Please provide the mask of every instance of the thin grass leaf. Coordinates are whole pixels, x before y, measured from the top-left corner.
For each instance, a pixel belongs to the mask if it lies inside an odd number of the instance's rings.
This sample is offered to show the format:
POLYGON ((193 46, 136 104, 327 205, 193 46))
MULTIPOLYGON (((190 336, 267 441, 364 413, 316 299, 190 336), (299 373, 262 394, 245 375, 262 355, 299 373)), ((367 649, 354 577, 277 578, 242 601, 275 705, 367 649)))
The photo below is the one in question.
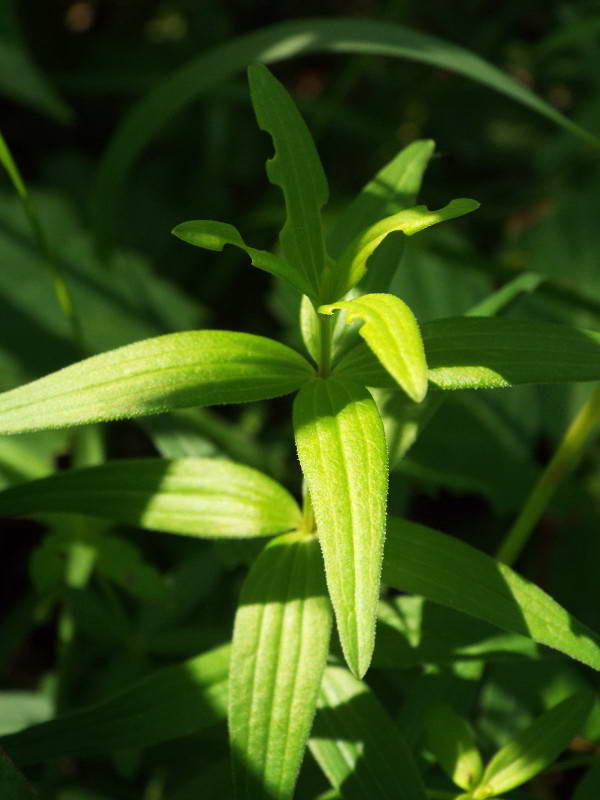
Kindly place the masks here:
MULTIPOLYGON (((600 380, 600 332, 580 329, 554 323, 534 322, 504 318, 458 317, 422 323, 421 328, 429 372, 429 381, 435 388, 446 390, 489 388, 502 388, 516 385, 579 382, 600 380)), ((372 387, 394 388, 394 383, 365 344, 359 344, 341 358, 334 371, 335 376, 348 378, 372 387)))
POLYGON ((533 724, 498 751, 488 764, 478 786, 473 792, 473 800, 486 800, 499 795, 525 783, 555 761, 576 735, 581 733, 595 701, 591 692, 581 692, 566 699, 535 720, 533 724))
POLYGON ((243 250, 250 258, 253 265, 260 269, 289 282, 302 293, 310 292, 310 285, 301 274, 292 265, 282 258, 274 255, 267 251, 257 249, 249 246, 245 243, 237 229, 233 226, 225 223, 206 220, 194 220, 179 224, 172 231, 173 235, 186 242, 195 246, 214 251, 221 252, 226 245, 233 245, 243 250))
POLYGON ((14 433, 148 415, 177 408, 244 402, 279 396, 295 391, 314 373, 307 361, 288 347, 268 338, 237 332, 204 330, 169 334, 135 343, 82 361, 28 384, 0 394, 0 433, 14 433))
POLYGON ((430 211, 425 205, 406 209, 378 221, 358 234, 355 238, 345 249, 336 264, 331 281, 326 290, 331 302, 339 300, 351 288, 361 281, 367 270, 367 261, 389 234, 400 231, 407 236, 412 236, 436 224, 462 216, 479 208, 479 202, 465 198, 459 198, 452 201, 438 211, 430 211))
POLYGON ((431 708, 427 715, 426 732, 427 746, 453 783, 465 790, 470 790, 478 784, 484 771, 480 753, 477 747, 472 729, 468 722, 450 706, 441 704, 431 708))
POLYGON ((160 669, 97 705, 71 713, 2 738, 1 743, 11 758, 18 764, 38 763, 62 756, 86 756, 109 753, 126 748, 142 748, 193 734, 224 721, 227 707, 227 680, 230 650, 228 644, 181 663, 160 669))
POLYGON ((379 800, 426 800, 425 789, 410 750, 387 712, 367 685, 353 677, 347 670, 330 666, 325 672, 320 694, 318 711, 309 744, 312 753, 332 785, 344 800, 363 800, 367 797, 379 800))
POLYGON ((424 596, 428 599, 483 620, 507 631, 524 635, 539 643, 559 651, 595 669, 600 671, 600 636, 578 621, 541 589, 496 560, 455 538, 417 524, 395 518, 389 518, 383 573, 383 581, 396 589, 424 596))
POLYGON ((272 535, 297 528, 301 520, 300 510, 291 495, 279 484, 256 470, 224 460, 195 458, 172 459, 124 459, 86 468, 60 472, 50 477, 12 487, 0 493, 0 515, 7 517, 35 515, 50 512, 91 516, 147 529, 203 537, 239 537, 272 535))
POLYGON ((290 534, 272 541, 258 558, 245 581, 236 618, 231 653, 229 719, 236 797, 251 800, 286 800, 292 796, 316 707, 318 693, 328 653, 332 619, 331 607, 327 595, 321 555, 316 539, 305 534, 290 534))
POLYGON ((280 233, 281 248, 286 261, 300 271, 302 290, 314 299, 318 297, 328 259, 326 254, 321 221, 321 210, 328 200, 327 180, 310 132, 291 98, 280 82, 275 79, 263 64, 255 64, 249 68, 248 73, 252 102, 259 127, 271 135, 276 153, 267 163, 267 172, 270 182, 280 187, 284 195, 287 215, 286 222, 280 233))
POLYGON ((294 427, 299 458, 313 504, 319 539, 324 557, 328 588, 334 607, 338 629, 346 661, 355 675, 362 676, 369 666, 373 649, 384 536, 387 487, 387 457, 383 425, 374 401, 366 389, 349 381, 329 378, 312 380, 297 395, 294 405, 294 427))
POLYGON ((401 300, 393 295, 380 293, 363 295, 352 300, 338 302, 320 307, 319 313, 330 314, 335 310, 345 310, 348 325, 360 319, 363 323, 359 329, 360 334, 374 354, 398 384, 416 404, 423 401, 427 392, 428 376, 423 342, 417 321, 409 307, 401 300))
POLYGON ((347 19, 313 19, 277 24, 231 40, 189 61, 158 84, 156 88, 131 109, 111 139, 98 171, 92 200, 96 239, 100 249, 105 252, 111 241, 120 197, 133 164, 150 143, 174 116, 205 93, 242 71, 250 63, 258 61, 271 63, 313 52, 360 53, 409 59, 461 74, 507 96, 533 110, 597 148, 599 143, 596 137, 567 118, 521 83, 466 49, 409 28, 385 22, 347 19))

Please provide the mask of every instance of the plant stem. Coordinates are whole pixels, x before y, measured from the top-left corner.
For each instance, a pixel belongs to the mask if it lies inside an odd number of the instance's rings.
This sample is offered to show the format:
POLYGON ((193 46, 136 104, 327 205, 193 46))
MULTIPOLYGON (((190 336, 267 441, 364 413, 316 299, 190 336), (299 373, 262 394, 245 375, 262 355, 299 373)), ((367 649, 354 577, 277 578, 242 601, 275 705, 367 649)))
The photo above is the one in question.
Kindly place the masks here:
POLYGON ((332 347, 333 319, 330 315, 318 314, 320 330, 320 346, 319 373, 321 377, 326 377, 331 373, 332 347))
POLYGON ((533 488, 519 516, 506 536, 497 553, 497 559, 507 564, 513 564, 520 554, 545 509, 561 483, 577 466, 588 442, 600 421, 600 385, 593 392, 570 425, 552 459, 533 488))

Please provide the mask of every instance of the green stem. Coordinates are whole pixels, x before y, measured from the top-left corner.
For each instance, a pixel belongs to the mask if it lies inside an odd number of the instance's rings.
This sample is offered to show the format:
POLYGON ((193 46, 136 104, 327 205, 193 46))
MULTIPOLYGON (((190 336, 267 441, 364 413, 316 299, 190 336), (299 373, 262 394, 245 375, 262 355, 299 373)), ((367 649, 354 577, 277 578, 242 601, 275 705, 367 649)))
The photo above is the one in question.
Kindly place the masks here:
POLYGON ((320 330, 320 346, 319 373, 321 377, 326 377, 330 374, 332 358, 332 350, 333 318, 328 315, 318 314, 320 330))
POLYGON ((559 486, 578 464, 591 437, 600 421, 600 385, 594 391, 570 425, 552 459, 533 488, 519 516, 497 552, 497 559, 507 564, 513 564, 526 544, 534 528, 559 486))

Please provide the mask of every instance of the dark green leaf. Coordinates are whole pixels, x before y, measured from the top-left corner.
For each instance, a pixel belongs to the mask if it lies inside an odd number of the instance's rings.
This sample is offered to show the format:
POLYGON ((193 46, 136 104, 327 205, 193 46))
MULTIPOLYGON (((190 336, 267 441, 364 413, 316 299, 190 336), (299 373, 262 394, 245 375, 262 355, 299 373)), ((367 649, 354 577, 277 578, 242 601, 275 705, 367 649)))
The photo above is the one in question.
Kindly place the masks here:
POLYGON ((23 776, 17 769, 5 753, 0 748, 0 795, 3 800, 35 800, 36 795, 23 776))

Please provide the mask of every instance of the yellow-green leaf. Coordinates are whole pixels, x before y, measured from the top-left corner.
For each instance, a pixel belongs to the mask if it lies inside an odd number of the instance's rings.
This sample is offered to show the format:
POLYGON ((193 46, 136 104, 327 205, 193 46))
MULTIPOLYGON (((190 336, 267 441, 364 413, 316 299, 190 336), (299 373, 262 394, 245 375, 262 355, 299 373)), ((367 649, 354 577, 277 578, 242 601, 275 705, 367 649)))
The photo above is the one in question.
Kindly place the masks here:
POLYGON ((441 704, 435 706, 428 712, 426 726, 426 737, 427 745, 441 766, 455 784, 461 788, 467 790, 472 789, 480 780, 483 770, 481 756, 475 742, 474 734, 468 722, 455 711, 451 706, 441 704))

